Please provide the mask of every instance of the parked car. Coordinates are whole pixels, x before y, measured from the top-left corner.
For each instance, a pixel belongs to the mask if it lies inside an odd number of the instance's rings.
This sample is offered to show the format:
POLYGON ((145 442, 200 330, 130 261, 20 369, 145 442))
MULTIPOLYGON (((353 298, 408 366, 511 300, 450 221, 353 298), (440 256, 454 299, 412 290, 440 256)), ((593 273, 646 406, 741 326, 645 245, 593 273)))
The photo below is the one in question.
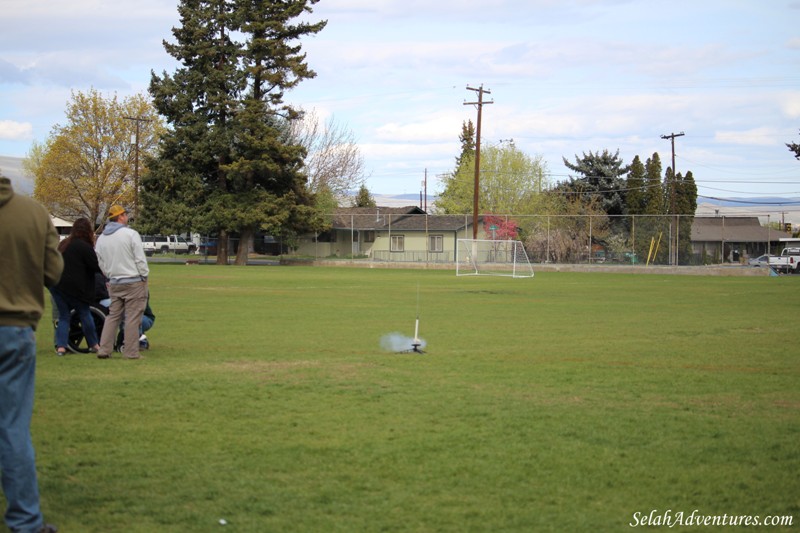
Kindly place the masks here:
POLYGON ((749 259, 748 264, 754 267, 764 267, 769 266, 769 259, 774 256, 768 254, 764 254, 756 258, 749 259))
POLYGON ((179 254, 184 253, 189 254, 195 252, 196 248, 195 244, 187 241, 184 238, 177 235, 170 235, 166 236, 160 235, 144 235, 142 238, 142 245, 146 255, 150 256, 156 253, 174 253, 179 254))
POLYGON ((794 247, 790 248, 786 248, 781 252, 780 256, 772 256, 769 261, 771 267, 775 270, 786 273, 800 273, 800 248, 794 247))

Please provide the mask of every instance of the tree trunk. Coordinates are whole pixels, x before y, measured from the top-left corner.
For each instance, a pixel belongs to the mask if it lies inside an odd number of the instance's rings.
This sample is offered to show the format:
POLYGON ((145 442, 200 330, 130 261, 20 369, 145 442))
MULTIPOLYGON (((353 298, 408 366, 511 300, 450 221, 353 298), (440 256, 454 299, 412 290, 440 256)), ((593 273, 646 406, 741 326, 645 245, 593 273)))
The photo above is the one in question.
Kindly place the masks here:
POLYGON ((220 230, 217 240, 217 257, 216 264, 221 265, 228 265, 228 234, 226 230, 220 230))
POLYGON ((251 250, 253 240, 255 231, 252 227, 247 227, 242 229, 240 236, 239 246, 234 265, 247 265, 249 251, 251 250))

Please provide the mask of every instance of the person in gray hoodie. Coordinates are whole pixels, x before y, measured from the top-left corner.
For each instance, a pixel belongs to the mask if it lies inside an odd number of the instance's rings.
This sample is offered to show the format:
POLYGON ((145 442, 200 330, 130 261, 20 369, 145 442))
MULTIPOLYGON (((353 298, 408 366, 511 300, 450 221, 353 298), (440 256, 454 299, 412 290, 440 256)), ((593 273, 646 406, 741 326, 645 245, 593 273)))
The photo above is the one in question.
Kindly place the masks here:
POLYGON ((44 286, 53 287, 59 282, 63 268, 63 259, 57 249, 59 238, 47 210, 33 199, 15 194, 8 178, 0 176, 0 468, 6 504, 5 523, 11 531, 28 533, 37 532, 57 532, 57 527, 44 523, 41 511, 34 450, 30 429, 33 411, 36 361, 36 342, 34 333, 44 309, 44 286))
POLYGON ((139 348, 140 324, 147 302, 149 269, 139 233, 128 226, 128 214, 121 205, 113 205, 109 210, 109 221, 98 238, 95 247, 100 267, 108 282, 110 300, 109 313, 104 322, 97 358, 108 359, 112 352, 117 330, 124 317, 123 356, 128 359, 140 359, 139 348))

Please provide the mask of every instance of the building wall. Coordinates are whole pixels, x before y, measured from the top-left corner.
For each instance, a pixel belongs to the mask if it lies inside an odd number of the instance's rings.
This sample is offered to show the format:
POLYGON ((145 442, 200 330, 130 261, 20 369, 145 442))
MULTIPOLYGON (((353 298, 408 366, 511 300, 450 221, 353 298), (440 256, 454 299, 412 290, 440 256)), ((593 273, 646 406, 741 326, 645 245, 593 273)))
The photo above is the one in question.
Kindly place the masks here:
MULTIPOLYGON (((364 242, 365 231, 335 230, 335 242, 315 242, 314 236, 302 237, 297 250, 298 255, 315 257, 319 258, 361 256, 384 261, 410 261, 455 262, 457 238, 472 238, 472 227, 457 231, 431 229, 426 232, 414 230, 375 231, 375 242, 364 242), (428 244, 430 236, 441 236, 442 252, 433 252, 429 250, 428 244), (392 236, 397 237, 402 236, 404 242, 403 251, 391 251, 392 236)), ((486 238, 481 230, 478 238, 486 238)))

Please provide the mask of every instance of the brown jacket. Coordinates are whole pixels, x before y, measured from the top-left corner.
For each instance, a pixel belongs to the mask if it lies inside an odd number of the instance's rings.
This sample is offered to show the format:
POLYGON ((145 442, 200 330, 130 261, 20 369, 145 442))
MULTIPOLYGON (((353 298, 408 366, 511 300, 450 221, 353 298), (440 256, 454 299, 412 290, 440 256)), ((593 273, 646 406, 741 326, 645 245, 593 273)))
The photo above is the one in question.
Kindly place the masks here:
POLYGON ((8 178, 0 177, 0 326, 36 327, 42 315, 44 306, 44 286, 50 287, 58 284, 63 268, 63 258, 57 250, 59 238, 47 210, 33 199, 15 194, 8 178))

